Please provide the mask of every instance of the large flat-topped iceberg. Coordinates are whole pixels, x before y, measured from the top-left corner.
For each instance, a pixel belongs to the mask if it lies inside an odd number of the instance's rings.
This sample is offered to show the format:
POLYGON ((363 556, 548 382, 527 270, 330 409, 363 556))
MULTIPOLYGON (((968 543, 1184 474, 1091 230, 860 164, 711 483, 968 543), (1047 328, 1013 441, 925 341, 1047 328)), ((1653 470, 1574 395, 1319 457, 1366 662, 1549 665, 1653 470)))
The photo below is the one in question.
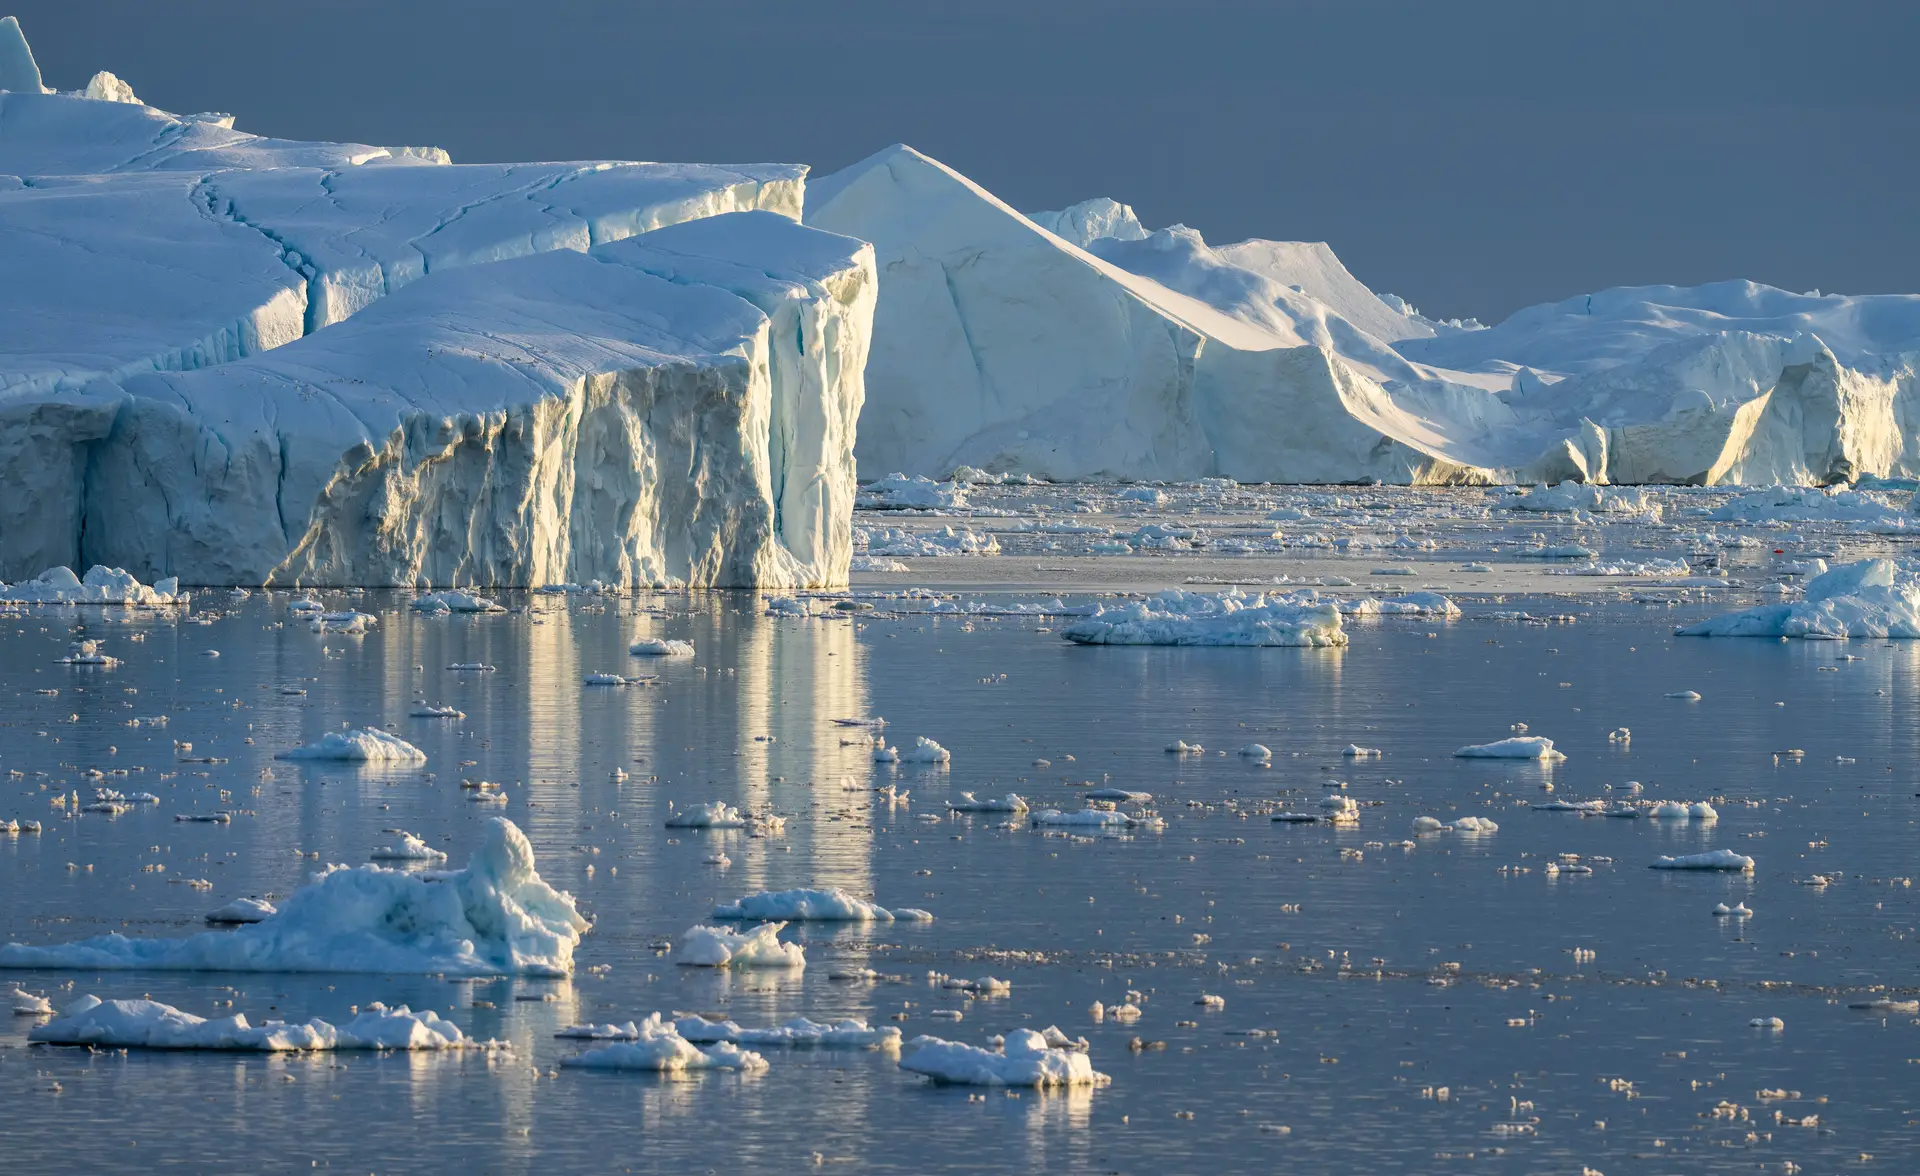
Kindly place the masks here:
POLYGON ((1036 225, 956 171, 899 145, 814 184, 806 223, 875 242, 883 282, 858 452, 869 469, 943 474, 962 464, 1066 479, 1105 477, 1187 478, 1217 474, 1248 481, 1334 481, 1370 476, 1396 482, 1490 478, 1480 459, 1433 422, 1404 411, 1371 379, 1315 340, 1257 325, 1094 256, 1036 225))
MULTIPOLYGON (((620 584, 813 585, 843 582, 850 553, 851 451, 874 288, 870 248, 763 212, 713 218, 578 253, 568 250, 436 273, 297 343, 212 368, 134 376, 88 403, 107 422, 78 467, 58 453, 36 466, 21 454, 13 465, 46 503, 67 496, 80 512, 73 559, 199 583, 525 586, 597 580, 620 584)), ((19 560, 0 537, 0 567, 19 560)))
MULTIPOLYGON (((36 81, 0 94, 0 468, 13 490, 0 505, 0 579, 24 579, 52 567, 124 562, 151 580, 164 567, 195 583, 536 585, 551 582, 811 586, 843 582, 850 553, 852 454, 875 291, 870 248, 799 224, 805 167, 610 162, 454 165, 438 150, 285 141, 237 132, 230 116, 177 116, 141 104, 125 82, 101 73, 81 92, 48 92, 36 81), (622 249, 632 239, 709 218, 715 226, 622 249)), ((23 77, 32 57, 16 34, 4 68, 23 77)))

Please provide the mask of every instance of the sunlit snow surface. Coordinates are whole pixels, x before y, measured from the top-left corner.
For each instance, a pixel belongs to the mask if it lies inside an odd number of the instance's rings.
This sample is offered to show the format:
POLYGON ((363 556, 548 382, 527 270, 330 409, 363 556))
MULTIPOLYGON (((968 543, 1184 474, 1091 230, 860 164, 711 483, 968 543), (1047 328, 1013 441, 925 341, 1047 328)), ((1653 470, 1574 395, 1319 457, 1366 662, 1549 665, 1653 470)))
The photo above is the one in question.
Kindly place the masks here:
MULTIPOLYGON (((103 936, 180 941, 207 931, 206 915, 247 896, 290 910, 311 873, 414 838, 463 864, 499 815, 525 832, 540 878, 591 918, 563 977, 5 969, 0 980, 63 1010, 83 996, 159 1002, 199 1019, 350 1026, 377 1003, 435 1017, 502 1050, 273 1054, 28 1047, 47 1015, 0 1019, 0 1105, 25 1109, 8 1158, 22 1170, 152 1171, 191 1122, 199 1170, 386 1169, 402 1154, 421 1172, 600 1171, 646 1139, 643 1168, 820 1167, 906 1173, 978 1167, 1188 1171, 1196 1153, 1221 1172, 1639 1171, 1738 1172, 1920 1166, 1905 1101, 1913 1055, 1913 778, 1920 641, 1696 640, 1674 630, 1749 607, 1798 601, 1813 561, 1907 560, 1902 490, 1855 494, 1881 521, 1713 521, 1731 494, 1664 490, 1628 511, 1520 511, 1498 492, 1169 486, 1158 505, 1099 489, 970 486, 971 516, 862 513, 855 525, 994 533, 1003 554, 919 558, 772 617, 762 595, 498 594, 505 612, 429 615, 407 593, 316 592, 320 610, 378 617, 360 636, 313 632, 285 593, 196 592, 192 608, 13 605, 1 617, 0 822, 37 821, 40 832, 0 833, 0 939, 40 948, 103 936), (1229 592, 1317 592, 1332 606, 1434 591, 1461 614, 1340 611, 1345 647, 1079 646, 1060 631, 1123 592, 1229 592), (806 968, 679 967, 687 931, 748 896, 831 890, 937 921, 789 921, 776 939, 805 948, 806 968), (1088 1041, 1085 1064, 1112 1082, 1049 1092, 940 1084, 900 1066, 921 1036, 981 1049, 1051 1025, 1088 1041), (405 770, 273 757, 345 724, 400 737, 428 756, 405 770), (647 689, 583 687, 639 639, 692 642, 694 657, 650 659, 647 689), (1603 576, 1520 553, 1566 543, 1611 562, 1687 561, 1688 575, 1603 576), (1564 762, 1455 759, 1461 746, 1550 737, 1564 762), (950 748, 951 765, 873 762, 874 733, 950 748), (1036 826, 1032 815, 1092 804, 1165 822, 1036 826), (1092 544, 1151 525, 1207 541, 1097 555, 1092 544), (668 828, 670 815, 718 803, 785 822, 668 828), (637 1026, 663 1015, 647 1041, 559 1037, 570 1026, 637 1026), (1649 868, 1718 850, 1753 860, 1753 870, 1649 868), (1030 813, 950 809, 962 793, 1026 799, 1030 813), (1326 542, 1233 553, 1221 541, 1264 533, 1326 542), (81 814, 99 789, 160 800, 81 814), (851 1020, 845 1048, 791 1048, 851 1020), (60 664, 80 639, 119 664, 60 664), (505 805, 474 805, 462 781, 493 783, 505 805), (418 699, 457 709, 464 719, 413 718, 418 699)), ((404 875, 382 897, 456 886, 437 867, 404 875)))

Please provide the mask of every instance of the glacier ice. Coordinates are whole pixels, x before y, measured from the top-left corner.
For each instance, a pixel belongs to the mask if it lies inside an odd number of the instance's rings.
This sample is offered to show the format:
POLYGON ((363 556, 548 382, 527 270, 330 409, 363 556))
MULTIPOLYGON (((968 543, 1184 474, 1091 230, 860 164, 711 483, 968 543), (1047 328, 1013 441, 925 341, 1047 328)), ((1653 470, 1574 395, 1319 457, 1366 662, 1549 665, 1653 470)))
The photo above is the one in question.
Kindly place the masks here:
POLYGON ((0 19, 0 91, 21 92, 38 95, 43 91, 43 81, 41 73, 16 17, 10 15, 0 19))
POLYGON ((923 1075, 941 1083, 1010 1087, 1104 1086, 1110 1083, 1110 1077, 1094 1070, 1087 1052, 1069 1048, 1052 1048, 1042 1034, 1026 1028, 1008 1032, 1000 1049, 991 1050, 929 1036, 914 1038, 899 1065, 904 1070, 923 1075))
POLYGON ((811 184, 807 222, 874 241, 883 282, 859 453, 871 469, 944 477, 959 465, 1060 479, 1233 477, 1244 482, 1541 482, 1826 485, 1862 477, 1920 475, 1920 296, 1799 295, 1748 282, 1615 289, 1520 311, 1494 328, 1424 318, 1400 299, 1371 292, 1323 243, 1253 240, 1215 247, 1185 225, 1149 232, 1126 205, 1104 198, 1024 218, 961 175, 901 145, 811 184))
POLYGON ((179 116, 139 104, 125 84, 104 73, 84 93, 0 92, 0 464, 14 490, 0 505, 0 577, 97 562, 197 583, 535 586, 550 583, 830 586, 846 578, 853 449, 876 286, 864 244, 800 227, 804 166, 596 163, 453 165, 440 150, 274 140, 234 130, 231 117, 179 116))
POLYGON ((589 927, 569 894, 553 889, 537 874, 532 848, 521 830, 508 819, 489 818, 484 838, 462 871, 420 874, 374 866, 331 866, 287 899, 275 913, 230 932, 210 931, 178 939, 134 939, 115 933, 75 942, 40 946, 15 943, 0 945, 0 968, 277 972, 366 972, 416 974, 565 976, 573 971, 573 949, 589 927))
POLYGON ((1140 601, 1101 607, 1059 629, 1064 639, 1077 644, 1210 646, 1287 646, 1310 647, 1345 646, 1348 642, 1338 607, 1326 602, 1256 594, 1251 597, 1235 591, 1217 595, 1174 589, 1140 601))

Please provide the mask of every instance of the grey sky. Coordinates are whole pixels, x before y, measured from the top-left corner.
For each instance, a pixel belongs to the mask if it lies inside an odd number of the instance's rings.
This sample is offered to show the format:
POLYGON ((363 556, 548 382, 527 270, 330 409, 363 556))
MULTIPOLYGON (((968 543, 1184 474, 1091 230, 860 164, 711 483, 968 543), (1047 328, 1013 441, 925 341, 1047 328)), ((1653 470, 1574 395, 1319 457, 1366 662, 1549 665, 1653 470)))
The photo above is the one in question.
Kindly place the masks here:
POLYGON ((1327 240, 1364 282, 1406 296, 1429 313, 1495 318, 1529 303, 1608 285, 1747 277, 1799 290, 1920 292, 1920 69, 1920 4, 1847 0, 1619 0, 1500 2, 977 0, 959 5, 887 0, 619 2, 600 0, 0 0, 21 21, 50 84, 72 89, 103 67, 122 75, 145 100, 172 110, 233 110, 242 129, 294 137, 446 146, 458 161, 585 158, 805 162, 827 172, 902 140, 951 164, 1028 210, 1106 194, 1131 203, 1150 226, 1185 221, 1218 243, 1251 236, 1327 240))

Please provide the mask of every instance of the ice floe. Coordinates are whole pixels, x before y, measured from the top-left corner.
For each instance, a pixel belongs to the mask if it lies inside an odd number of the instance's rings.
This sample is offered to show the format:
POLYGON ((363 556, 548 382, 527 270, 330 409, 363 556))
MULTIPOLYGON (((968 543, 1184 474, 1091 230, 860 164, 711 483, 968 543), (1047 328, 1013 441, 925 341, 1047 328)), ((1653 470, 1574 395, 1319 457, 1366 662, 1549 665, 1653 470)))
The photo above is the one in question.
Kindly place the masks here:
POLYGON ((448 1050, 505 1048, 503 1044, 474 1040, 430 1009, 414 1013, 405 1006, 376 1006, 337 1026, 316 1018, 298 1024, 271 1020, 254 1027, 242 1013, 209 1020, 152 1000, 105 1000, 87 995, 66 1006, 55 1019, 31 1029, 28 1040, 39 1043, 149 1049, 263 1052, 389 1050, 448 1050))
POLYGON ((149 587, 123 569, 96 565, 81 578, 64 566, 50 568, 34 579, 9 585, 0 583, 0 602, 27 604, 115 605, 138 608, 156 608, 188 604, 189 596, 179 590, 177 579, 170 577, 159 580, 149 587))
POLYGON ((925 911, 912 908, 884 908, 837 888, 822 889, 798 889, 776 892, 762 891, 713 908, 710 916, 717 919, 768 922, 826 921, 843 922, 931 921, 932 916, 925 911))
POLYGON ((1463 746, 1452 754, 1457 758, 1501 759, 1547 761, 1565 760, 1566 756, 1556 750, 1551 739, 1540 737, 1517 736, 1487 744, 1463 746))
POLYGON ((426 762, 427 755, 412 744, 389 733, 370 728, 328 732, 320 740, 277 753, 275 759, 360 762, 374 764, 418 764, 426 762))
POLYGON ((693 642, 673 639, 643 638, 633 642, 628 649, 630 653, 637 656, 664 657, 694 657, 695 651, 693 642))
POLYGON ((206 914, 205 921, 211 924, 230 924, 235 925, 259 923, 277 913, 277 908, 269 901, 243 896, 206 914))
POLYGON ((998 1051, 927 1036, 914 1038, 900 1064, 901 1069, 926 1076, 941 1083, 1003 1087, 1028 1087, 1105 1086, 1111 1077, 1094 1070, 1087 1052, 1075 1049, 1050 1047, 1042 1034, 1025 1028, 1008 1033, 998 1051))
POLYGON ((674 1024, 655 1012, 643 1021, 618 1028, 631 1028, 633 1033, 620 1033, 625 1038, 561 1060, 562 1067, 589 1069, 628 1070, 675 1073, 693 1070, 728 1070, 748 1072, 764 1071, 769 1067, 760 1055, 723 1041, 703 1049, 681 1036, 674 1024))
POLYGON ((734 929, 697 925, 684 934, 674 962, 683 966, 722 968, 767 968, 798 969, 806 967, 804 949, 800 944, 781 942, 777 934, 786 927, 786 922, 767 922, 751 928, 734 929))
POLYGON ((116 933, 66 944, 0 946, 0 967, 120 970, 287 972, 365 972, 418 974, 566 976, 572 972, 574 947, 589 927, 570 895, 552 888, 537 874, 531 845, 513 822, 497 817, 486 822, 484 839, 463 870, 422 875, 376 866, 331 866, 285 900, 276 914, 229 932, 207 932, 178 939, 132 939, 116 933))
POLYGON ((1724 848, 1694 854, 1675 856, 1662 855, 1649 867, 1654 869, 1744 872, 1753 872, 1755 865, 1754 859, 1724 848))
POLYGON ((1675 631, 1684 636, 1792 638, 1841 640, 1851 638, 1920 638, 1920 574, 1889 559, 1870 559, 1841 565, 1808 581, 1801 601, 1764 605, 1708 619, 1675 631))
POLYGON ((1258 595, 1249 597, 1236 593, 1216 595, 1170 589, 1144 601, 1100 609, 1061 628, 1062 638, 1080 644, 1205 646, 1278 646, 1311 647, 1346 645, 1348 640, 1337 608, 1327 604, 1292 604, 1258 595))

